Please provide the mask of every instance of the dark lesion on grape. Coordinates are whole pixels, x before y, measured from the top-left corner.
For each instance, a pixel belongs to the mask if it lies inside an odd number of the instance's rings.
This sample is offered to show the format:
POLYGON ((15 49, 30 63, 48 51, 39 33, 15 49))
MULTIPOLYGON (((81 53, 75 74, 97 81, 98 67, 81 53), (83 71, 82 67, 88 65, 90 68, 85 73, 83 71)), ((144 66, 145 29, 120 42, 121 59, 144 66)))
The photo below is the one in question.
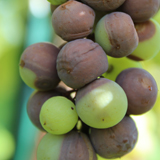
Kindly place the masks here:
POLYGON ((72 110, 75 110, 73 109, 75 108, 71 107, 72 110))
POLYGON ((116 44, 115 48, 118 50, 121 48, 120 45, 121 44, 116 44))
POLYGON ((128 151, 129 150, 132 148, 130 144, 127 144, 125 145, 128 151))
POLYGON ((112 133, 110 136, 111 139, 114 139, 115 137, 114 133, 113 135, 112 133))
POLYGON ((141 102, 142 106, 144 104, 148 104, 149 102, 150 101, 146 99, 142 99, 141 102))
POLYGON ((44 125, 46 125, 46 121, 45 120, 44 125))
POLYGON ((42 89, 49 90, 51 90, 49 89, 53 87, 52 81, 51 83, 51 80, 47 79, 49 80, 46 79, 46 80, 42 78, 37 78, 34 83, 37 88, 42 89))
POLYGON ((108 73, 112 72, 114 68, 113 65, 110 64, 106 73, 108 73))
POLYGON ((71 70, 67 70, 67 73, 70 74, 71 72, 71 70))
POLYGON ((117 145, 117 149, 118 147, 121 151, 122 146, 121 145, 117 145))
POLYGON ((123 143, 127 143, 129 141, 127 140, 123 140, 123 143))
POLYGON ((23 68, 25 66, 25 62, 22 60, 21 60, 19 65, 23 68))
POLYGON ((148 86, 149 91, 152 91, 152 86, 148 86))
POLYGON ((144 60, 138 57, 133 55, 129 55, 128 57, 127 55, 127 58, 137 61, 142 61, 144 60))

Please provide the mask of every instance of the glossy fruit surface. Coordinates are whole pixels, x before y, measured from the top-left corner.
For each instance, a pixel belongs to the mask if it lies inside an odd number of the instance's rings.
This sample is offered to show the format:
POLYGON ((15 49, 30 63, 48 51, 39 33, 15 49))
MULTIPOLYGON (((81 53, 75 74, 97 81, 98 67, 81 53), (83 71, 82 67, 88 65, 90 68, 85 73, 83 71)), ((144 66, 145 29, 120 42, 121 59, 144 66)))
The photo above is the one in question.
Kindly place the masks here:
POLYGON ((76 97, 76 107, 77 113, 83 122, 90 126, 94 128, 100 128, 102 129, 111 127, 115 125, 122 120, 126 113, 128 105, 126 95, 122 88, 116 83, 115 82, 105 78, 99 78, 79 90, 78 91, 76 97))
POLYGON ((78 120, 78 116, 76 111, 74 103, 68 99, 62 96, 54 96, 56 97, 49 98, 43 105, 40 112, 40 121, 43 128, 48 132, 54 134, 64 134, 72 130, 76 124, 78 120))

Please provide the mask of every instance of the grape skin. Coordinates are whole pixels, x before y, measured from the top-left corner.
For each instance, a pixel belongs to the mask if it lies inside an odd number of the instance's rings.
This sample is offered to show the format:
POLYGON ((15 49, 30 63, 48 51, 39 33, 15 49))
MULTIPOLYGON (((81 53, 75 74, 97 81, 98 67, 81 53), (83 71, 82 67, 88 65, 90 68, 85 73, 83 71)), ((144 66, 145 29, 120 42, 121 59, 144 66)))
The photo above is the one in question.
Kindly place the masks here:
POLYGON ((27 105, 27 112, 30 119, 33 124, 39 129, 43 131, 45 131, 40 122, 39 116, 41 108, 45 101, 52 97, 57 96, 59 96, 65 94, 67 92, 64 88, 58 87, 53 90, 49 91, 34 91, 29 98, 27 105))
POLYGON ((74 40, 79 38, 83 38, 87 36, 92 32, 95 18, 95 13, 93 9, 86 5, 77 1, 69 1, 65 3, 56 8, 52 15, 52 25, 57 35, 58 35, 64 40, 69 41, 74 40))
MULTIPOLYGON (((37 78, 38 73, 37 69, 36 72, 31 69, 33 67, 29 68, 25 68, 26 62, 25 63, 22 59, 20 62, 20 70, 21 76, 25 83, 31 87, 35 89, 41 90, 50 90, 56 87, 60 80, 59 78, 57 74, 57 76, 58 78, 55 78, 56 76, 54 78, 54 85, 50 83, 51 79, 53 79, 52 77, 50 80, 50 78, 46 80, 47 79, 42 80, 41 78, 37 78), (29 83, 26 81, 30 80, 30 82, 29 83), (26 79, 24 78, 28 77, 30 78, 26 79), (28 75, 29 73, 29 76, 28 75)), ((64 135, 58 135, 59 137, 57 141, 58 145, 59 148, 57 149, 52 150, 53 148, 53 144, 49 142, 52 142, 50 139, 50 137, 46 143, 46 146, 43 147, 43 149, 38 151, 38 156, 37 154, 38 160, 43 159, 42 157, 47 155, 48 153, 53 156, 54 155, 58 156, 57 155, 61 150, 64 153, 60 154, 60 158, 58 157, 52 159, 57 160, 67 160, 66 157, 65 152, 68 153, 68 150, 66 152, 66 148, 69 149, 68 141, 67 139, 67 143, 64 144, 63 140, 68 134, 68 133, 64 135), (61 147, 60 145, 62 145, 62 149, 61 147)), ((68 78, 65 79, 61 78, 62 79, 66 82, 66 84, 73 88, 81 88, 78 92, 76 99, 76 103, 78 104, 83 98, 84 95, 84 97, 91 91, 82 92, 80 93, 81 89, 82 90, 84 89, 80 87, 82 87, 86 88, 88 85, 87 83, 92 83, 91 81, 96 79, 93 79, 82 85, 81 86, 81 82, 79 81, 81 77, 86 80, 86 78, 82 75, 84 72, 80 75, 80 72, 79 73, 80 77, 76 78, 77 80, 73 82, 68 78), (73 83, 77 83, 76 86, 74 86, 75 84, 72 86, 73 83), (87 86, 83 87, 85 86, 83 85, 85 85, 87 86)), ((75 143, 75 144, 69 153, 70 153, 74 154, 70 156, 68 160, 72 160, 71 159, 72 156, 73 160, 80 160, 76 157, 75 159, 75 156, 77 156, 77 152, 80 153, 76 150, 74 150, 77 143, 75 143)), ((82 24, 81 26, 73 23, 71 23, 71 31, 73 31, 78 27, 75 27, 76 25, 82 29, 82 24)), ((86 149, 85 147, 80 147, 83 148, 82 154, 84 157, 84 151, 86 154, 86 152, 88 148, 88 145, 86 149)), ((96 160, 96 158, 95 154, 91 155, 92 158, 89 158, 91 160, 96 160)), ((75 34, 73 37, 71 35, 69 35, 67 40, 71 40, 74 37, 75 38, 75 34)), ((93 72, 97 71, 98 68, 99 70, 99 66, 97 66, 93 65, 91 68, 93 67, 96 70, 93 72)), ((93 75, 90 71, 85 72, 87 73, 87 77, 93 75)), ((60 122, 58 122, 58 128, 63 128, 63 129, 68 125, 67 123, 65 127, 59 126, 60 122)), ((63 20, 60 20, 60 21, 63 27, 64 25, 66 29, 66 25, 64 23, 63 25, 63 20)), ((103 97, 99 96, 99 100, 97 100, 98 101, 103 101, 103 97)), ((121 148, 119 144, 117 144, 117 148, 121 150, 121 148)), ((116 142, 120 140, 121 140, 122 137, 118 137, 116 142)), ((149 86, 148 89, 151 90, 153 89, 152 86, 149 86)), ((71 1, 67 3, 76 3, 76 1, 71 1)), ((88 160, 88 157, 87 155, 87 158, 82 158, 82 160, 88 160)), ((134 130, 134 126, 132 125, 128 127, 130 127, 134 130)), ((119 44, 117 45, 116 43, 116 48, 119 49, 119 44)), ((100 117, 102 122, 106 120, 100 117)), ((44 123, 42 122, 43 125, 46 126, 46 120, 44 123)), ((53 137, 54 135, 48 133, 47 135, 49 135, 53 137)), ((111 114, 112 118, 114 119, 114 114, 111 114)), ((83 20, 85 23, 85 21, 89 23, 88 20, 83 20)), ((89 27, 92 31, 93 26, 89 27)), ((93 86, 89 89, 94 89, 95 85, 93 88, 93 86)), ((96 78, 101 75, 97 75, 99 76, 95 76, 94 78, 96 78)), ((103 141, 101 138, 103 137, 101 136, 98 137, 103 141)), ((109 150, 113 150, 110 147, 109 145, 109 150)), ((103 9, 105 5, 101 5, 102 7, 103 9)), ((59 15, 55 18, 59 19, 59 15)), ((57 110, 52 110, 52 113, 55 113, 53 112, 57 110)), ((130 149, 132 149, 132 147, 128 148, 130 152, 130 149)), ((118 157, 124 156, 122 155, 118 155, 118 157)), ((71 15, 73 16, 74 15, 74 11, 71 15)), ((95 60, 96 59, 97 61, 97 58, 93 56, 95 60)), ((61 112, 66 110, 59 109, 61 110, 61 112)), ((71 75, 73 76, 76 74, 74 73, 71 75)), ((64 134, 61 132, 57 134, 64 134)), ((119 3, 124 2, 124 0, 123 0, 119 3)), ((120 22, 120 24, 123 24, 123 22, 120 22)), ((118 35, 117 37, 114 39, 118 39, 118 35)), ((108 61, 107 63, 107 69, 108 67, 108 61)), ((123 134, 123 132, 120 132, 120 134, 123 134)), ((94 10, 91 14, 93 15, 94 10)), ((66 117, 66 111, 65 114, 63 113, 66 117)), ((49 131, 52 128, 49 128, 49 130, 47 129, 49 131)), ((99 65, 102 64, 98 62, 99 65)), ((88 130, 88 125, 87 127, 87 132, 88 130)), ((92 127, 92 131, 96 129, 93 129, 92 127)), ((84 136, 81 136, 81 140, 82 138, 84 136)), ((92 63, 91 61, 89 62, 89 61, 87 62, 92 63)), ((103 85, 101 89, 104 87, 105 88, 103 85)), ((96 99, 96 96, 94 100, 93 98, 94 101, 96 99)), ((66 118, 64 121, 69 118, 66 118)), ((120 26, 118 25, 116 24, 116 26, 120 26)), ((121 54, 125 53, 127 52, 124 52, 121 54)), ((89 69, 86 67, 89 71, 90 67, 89 69)), ((70 75, 70 71, 69 69, 69 73, 70 75)), ((130 114, 129 112, 126 114, 130 114)), ((123 125, 123 127, 125 126, 127 125, 123 125)), ((73 134, 71 137, 73 138, 73 134)), ((125 46, 129 46, 129 43, 128 45, 125 46)), ((72 106, 71 109, 73 110, 72 106)), ((110 158, 110 155, 109 157, 106 158, 110 158)), ((55 1, 53 0, 53 1, 51 0, 53 2, 55 1)), ((71 17, 72 16, 68 17, 71 18, 71 17)), ((65 33, 68 34, 68 32, 65 33)), ((78 37, 76 37, 76 38, 80 38, 78 37)), ((57 71, 53 70, 55 71, 54 73, 57 71)), ((42 100, 44 98, 43 96, 42 100)), ((86 101, 83 102, 86 103, 86 101)), ((115 127, 114 125, 113 129, 115 127)), ((57 139, 57 138, 58 137, 54 138, 57 139)), ((124 146, 127 147, 127 146, 128 145, 124 146)), ((116 150, 114 149, 113 149, 114 151, 116 150)), ((106 151, 107 150, 103 151, 106 152, 106 151)), ((86 0, 81 0, 84 1, 86 0)), ((126 31, 125 28, 124 30, 126 31)), ((110 96, 109 93, 108 95, 110 96)), ((90 115, 87 117, 88 118, 90 115)), ((41 147, 43 146, 42 144, 41 147)), ((107 2, 109 2, 108 0, 107 2)), ((66 17, 65 15, 64 17, 66 17)), ((84 37, 83 35, 82 37, 84 37)), ((91 59, 90 57, 89 59, 91 59)), ((119 104, 118 102, 117 104, 119 104)), ((48 117, 47 115, 46 117, 48 117)), ((62 117, 61 115, 60 117, 62 117)), ((119 125, 118 123, 117 125, 119 125)), ((90 132, 92 133, 94 132, 90 132)), ((101 36, 100 37, 101 39, 101 36)), ((73 68, 74 70, 74 67, 73 68)), ((67 71, 68 73, 68 70, 67 71)), ((97 96, 98 98, 98 95, 97 96)), ((155 96, 156 98, 156 95, 155 96)), ((57 103, 57 100, 56 101, 57 103)), ((74 109, 75 111, 75 108, 74 109)), ((55 132, 54 133, 55 135, 55 132)), ((80 133, 79 134, 80 136, 80 133)), ((55 143, 54 144, 55 146, 55 143)), ((80 156, 81 158, 81 155, 80 156)))
POLYGON ((106 129, 99 129, 91 128, 90 135, 91 142, 96 152, 96 153, 105 158, 113 159, 114 158, 119 158, 125 155, 133 150, 137 141, 138 135, 138 133, 137 128, 133 119, 128 116, 125 116, 118 124, 110 128, 106 129))
POLYGON ((100 19, 96 26, 95 31, 95 41, 103 48, 107 55, 118 58, 124 57, 129 55, 135 50, 138 45, 138 36, 133 22, 131 18, 128 14, 121 12, 113 12, 111 13, 106 15, 100 19))
POLYGON ((143 69, 137 68, 130 68, 125 70, 124 70, 117 76, 116 81, 124 90, 127 96, 128 102, 128 107, 127 114, 132 114, 139 115, 145 113, 151 109, 154 105, 156 101, 158 92, 158 90, 156 82, 150 73, 143 69))
POLYGON ((46 134, 42 139, 38 147, 37 154, 37 160, 42 160, 46 159, 55 160, 97 160, 96 154, 88 138, 84 133, 75 131, 72 131, 64 135, 53 135, 49 133, 46 134))
POLYGON ((22 54, 20 60, 20 64, 19 68, 20 70, 20 74, 22 79, 29 87, 42 91, 51 90, 55 88, 58 84, 60 81, 60 80, 57 73, 56 66, 56 62, 57 56, 59 52, 59 49, 55 46, 53 44, 44 42, 39 42, 41 43, 36 43, 31 45, 25 49, 25 50, 22 54))
POLYGON ((134 22, 144 22, 148 20, 152 17, 154 16, 154 14, 158 12, 159 7, 160 3, 159 0, 133 0, 135 1, 131 0, 126 0, 123 4, 119 9, 119 10, 128 14, 129 15, 130 15, 134 22))
POLYGON ((108 60, 106 55, 102 48, 96 43, 88 39, 77 39, 66 44, 60 51, 57 58, 57 69, 58 75, 63 82, 70 87, 75 89, 83 87, 83 86, 97 78, 97 77, 102 75, 103 73, 107 71, 108 67, 108 60))
POLYGON ((100 129, 112 127, 122 120, 126 113, 128 104, 126 95, 122 88, 116 83, 115 82, 105 78, 100 78, 96 80, 95 80, 79 90, 78 91, 76 97, 76 109, 79 116, 83 122, 90 126, 94 128, 102 128, 100 129))
POLYGON ((54 134, 64 134, 72 130, 76 124, 78 120, 78 116, 76 111, 74 103, 68 99, 62 96, 54 96, 56 97, 49 98, 43 105, 40 112, 40 122, 44 129, 48 132, 54 134))
POLYGON ((100 1, 94 0, 82 0, 82 2, 86 3, 90 6, 96 10, 101 11, 108 11, 106 12, 112 11, 116 9, 120 6, 126 1, 124 0, 98 0, 100 1))

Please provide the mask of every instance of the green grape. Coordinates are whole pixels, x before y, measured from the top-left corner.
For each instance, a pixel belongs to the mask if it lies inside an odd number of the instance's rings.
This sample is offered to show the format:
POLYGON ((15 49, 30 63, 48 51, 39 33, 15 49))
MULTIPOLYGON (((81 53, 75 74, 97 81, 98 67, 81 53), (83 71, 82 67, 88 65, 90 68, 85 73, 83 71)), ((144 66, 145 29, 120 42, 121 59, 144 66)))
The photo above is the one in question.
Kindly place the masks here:
POLYGON ((159 45, 160 37, 160 25, 154 19, 150 19, 150 20, 143 22, 139 23, 135 23, 135 27, 139 38, 139 43, 137 47, 137 48, 133 51, 134 52, 127 57, 136 61, 142 61, 151 59, 157 55, 157 54, 160 50, 160 43, 159 45))
POLYGON ((73 129, 76 124, 78 120, 78 116, 76 111, 74 103, 68 99, 62 96, 54 96, 56 97, 49 98, 43 105, 40 112, 40 122, 43 128, 48 132, 54 134, 64 134, 68 132, 73 129))
POLYGON ((160 8, 159 10, 155 15, 153 18, 155 20, 160 24, 160 8))
POLYGON ((83 122, 90 126, 94 128, 100 128, 98 129, 108 128, 113 126, 120 122, 122 120, 126 113, 128 104, 126 95, 122 88, 115 82, 105 78, 99 78, 79 90, 78 91, 76 97, 76 109, 79 116, 83 122))
POLYGON ((39 144, 37 152, 37 160, 97 160, 96 154, 87 136, 83 133, 72 130, 72 131, 66 134, 62 135, 55 135, 48 133, 43 137, 39 144))
POLYGON ((119 73, 125 69, 130 68, 142 68, 142 66, 140 62, 137 62, 132 60, 125 57, 121 58, 117 58, 109 57, 108 55, 108 59, 109 67, 107 71, 107 72, 104 73, 103 76, 108 79, 115 81, 115 80, 119 73))
POLYGON ((66 0, 46 0, 49 2, 53 5, 60 5, 68 1, 66 0))

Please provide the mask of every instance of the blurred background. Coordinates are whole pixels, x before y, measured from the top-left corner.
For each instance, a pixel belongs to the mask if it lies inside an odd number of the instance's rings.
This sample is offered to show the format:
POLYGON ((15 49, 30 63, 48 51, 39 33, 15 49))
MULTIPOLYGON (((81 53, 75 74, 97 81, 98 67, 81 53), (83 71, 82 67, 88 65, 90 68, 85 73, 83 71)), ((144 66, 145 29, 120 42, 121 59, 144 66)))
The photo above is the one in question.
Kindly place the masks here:
MULTIPOLYGON (((36 149, 40 139, 44 133, 40 132, 29 120, 26 110, 26 105, 29 97, 33 90, 25 85, 22 81, 19 75, 19 60, 22 53, 27 46, 37 42, 53 42, 57 43, 57 40, 54 39, 55 35, 51 25, 51 17, 50 4, 45 0, 0 0, 0 160, 36 160, 36 149)), ((156 104, 152 110, 141 116, 132 116, 136 123, 139 133, 138 141, 134 150, 127 155, 121 158, 123 160, 160 160, 160 96, 159 92, 156 104)), ((160 89, 160 51, 157 56, 151 60, 142 63, 143 68, 150 72, 152 74, 160 89)), ((156 16, 155 19, 160 22, 160 16, 156 16)), ((99 158, 100 160, 104 160, 103 158, 99 158)))

